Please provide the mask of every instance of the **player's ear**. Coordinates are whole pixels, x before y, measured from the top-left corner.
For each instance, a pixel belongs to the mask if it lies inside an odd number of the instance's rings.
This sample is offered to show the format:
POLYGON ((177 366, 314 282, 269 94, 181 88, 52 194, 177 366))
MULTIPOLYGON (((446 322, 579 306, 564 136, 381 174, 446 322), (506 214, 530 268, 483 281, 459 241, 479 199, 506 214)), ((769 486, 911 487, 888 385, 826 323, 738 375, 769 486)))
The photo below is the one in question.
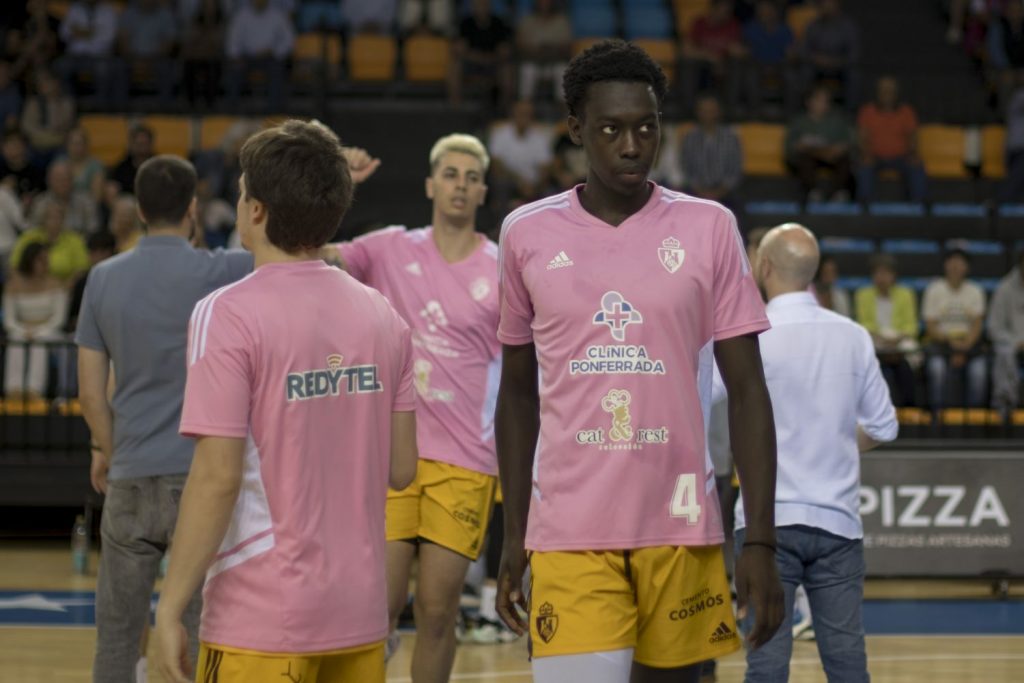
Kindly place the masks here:
POLYGON ((251 208, 251 220, 252 224, 257 225, 264 224, 267 219, 268 213, 266 205, 254 198, 250 198, 251 208))
POLYGON ((432 177, 427 177, 425 181, 425 191, 427 199, 434 200, 434 186, 432 177))
POLYGON ((574 144, 582 146, 582 123, 581 119, 574 115, 570 115, 567 120, 568 131, 570 138, 574 144))

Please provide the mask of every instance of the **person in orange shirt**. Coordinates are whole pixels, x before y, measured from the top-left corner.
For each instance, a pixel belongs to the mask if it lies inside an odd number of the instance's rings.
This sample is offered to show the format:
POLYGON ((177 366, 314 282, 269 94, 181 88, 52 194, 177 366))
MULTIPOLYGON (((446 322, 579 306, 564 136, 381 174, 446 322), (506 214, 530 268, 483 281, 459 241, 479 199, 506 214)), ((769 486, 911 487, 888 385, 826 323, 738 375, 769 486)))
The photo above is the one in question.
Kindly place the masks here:
POLYGON ((899 85, 894 77, 884 76, 878 80, 875 100, 862 106, 859 113, 857 123, 861 144, 862 160, 857 176, 857 198, 863 202, 873 201, 876 176, 883 170, 895 170, 900 174, 906 187, 910 201, 923 202, 926 196, 926 178, 924 169, 916 150, 918 121, 913 107, 899 101, 899 85))

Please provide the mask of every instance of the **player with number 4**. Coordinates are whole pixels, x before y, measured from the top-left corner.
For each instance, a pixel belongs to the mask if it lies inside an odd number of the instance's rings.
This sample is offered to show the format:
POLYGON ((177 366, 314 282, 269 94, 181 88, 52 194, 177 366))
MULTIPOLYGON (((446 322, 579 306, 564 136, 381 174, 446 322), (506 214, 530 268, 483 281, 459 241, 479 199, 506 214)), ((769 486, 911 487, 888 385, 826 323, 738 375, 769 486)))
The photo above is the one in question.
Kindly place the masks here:
POLYGON ((704 444, 713 366, 716 359, 729 394, 733 446, 748 514, 747 547, 735 572, 740 612, 752 607, 755 624, 748 638, 755 648, 770 639, 783 619, 782 592, 774 562, 775 433, 756 337, 769 326, 733 215, 721 205, 664 189, 646 179, 658 151, 665 75, 644 51, 621 41, 606 41, 575 57, 564 77, 570 137, 585 150, 590 168, 585 185, 522 207, 505 218, 500 245, 502 374, 496 418, 498 455, 506 508, 506 532, 498 591, 498 612, 510 627, 531 632, 534 680, 540 683, 575 680, 603 683, 696 682, 701 662, 740 648, 720 545, 723 537, 713 469, 704 444), (521 584, 527 561, 532 571, 528 622, 516 610, 528 608, 521 584))

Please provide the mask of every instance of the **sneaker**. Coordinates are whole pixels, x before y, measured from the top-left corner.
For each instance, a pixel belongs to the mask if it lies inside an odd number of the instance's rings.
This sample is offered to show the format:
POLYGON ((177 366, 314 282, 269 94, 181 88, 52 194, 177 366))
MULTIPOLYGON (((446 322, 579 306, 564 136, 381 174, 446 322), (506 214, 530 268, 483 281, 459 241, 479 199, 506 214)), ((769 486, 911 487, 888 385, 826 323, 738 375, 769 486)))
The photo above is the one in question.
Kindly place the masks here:
POLYGON ((467 625, 459 640, 464 643, 477 644, 503 644, 515 641, 520 637, 504 625, 504 624, 480 617, 473 623, 467 625))
POLYGON ((803 619, 792 627, 792 636, 794 640, 807 642, 815 640, 815 636, 812 619, 803 619))
POLYGON ((396 630, 390 633, 387 638, 385 644, 385 662, 389 661, 399 649, 402 641, 399 632, 396 630))

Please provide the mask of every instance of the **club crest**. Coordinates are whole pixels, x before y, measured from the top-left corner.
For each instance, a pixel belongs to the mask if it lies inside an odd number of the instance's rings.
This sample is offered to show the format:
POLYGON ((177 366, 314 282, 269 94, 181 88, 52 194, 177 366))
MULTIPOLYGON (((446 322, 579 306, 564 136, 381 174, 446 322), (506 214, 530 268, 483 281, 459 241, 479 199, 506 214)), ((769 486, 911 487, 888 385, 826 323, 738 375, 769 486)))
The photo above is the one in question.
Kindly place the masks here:
POLYGON ((670 274, 675 272, 682 266, 685 256, 685 251, 680 247, 680 243, 677 239, 670 237, 663 241, 662 246, 658 251, 660 261, 663 266, 670 274))
POLYGON ((559 618, 554 612, 553 606, 549 603, 545 603, 540 606, 536 620, 537 631, 540 638, 546 643, 550 643, 556 633, 558 628, 559 618))

